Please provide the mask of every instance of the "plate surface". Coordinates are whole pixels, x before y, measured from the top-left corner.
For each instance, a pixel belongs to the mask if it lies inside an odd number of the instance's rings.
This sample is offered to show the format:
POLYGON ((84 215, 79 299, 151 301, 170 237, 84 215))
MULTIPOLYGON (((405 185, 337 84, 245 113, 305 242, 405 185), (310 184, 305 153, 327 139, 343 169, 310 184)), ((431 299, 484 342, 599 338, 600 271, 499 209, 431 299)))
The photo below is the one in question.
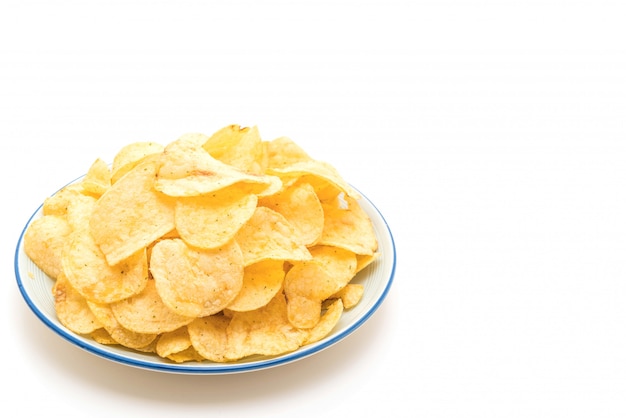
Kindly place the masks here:
POLYGON ((17 284, 24 299, 30 308, 43 323, 65 340, 93 354, 112 361, 134 367, 156 371, 183 374, 224 374, 254 371, 287 364, 307 357, 319 352, 341 341, 366 322, 379 307, 387 295, 394 278, 396 259, 395 245, 388 225, 382 215, 369 199, 364 196, 359 202, 371 219, 378 239, 381 256, 356 276, 352 282, 364 284, 364 293, 361 301, 355 307, 345 311, 336 327, 326 338, 292 352, 275 357, 255 356, 233 363, 193 362, 177 364, 161 358, 156 355, 131 351, 120 346, 103 345, 67 330, 57 319, 51 289, 54 281, 40 270, 26 255, 23 248, 23 239, 25 231, 33 220, 41 216, 42 206, 38 208, 28 221, 18 240, 14 262, 17 284))

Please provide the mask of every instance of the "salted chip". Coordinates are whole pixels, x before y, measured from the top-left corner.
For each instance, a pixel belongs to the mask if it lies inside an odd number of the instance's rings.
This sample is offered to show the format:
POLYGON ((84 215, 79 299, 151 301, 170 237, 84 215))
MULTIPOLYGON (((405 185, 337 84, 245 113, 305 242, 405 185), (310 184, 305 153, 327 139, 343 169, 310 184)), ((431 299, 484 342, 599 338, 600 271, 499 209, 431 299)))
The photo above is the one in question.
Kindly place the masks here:
POLYGON ((131 170, 137 165, 143 161, 146 157, 161 153, 164 148, 161 144, 149 141, 142 141, 128 144, 121 148, 115 156, 111 167, 110 182, 113 183, 117 182, 121 177, 131 170))
POLYGON ((301 161, 281 167, 276 167, 268 169, 268 173, 276 175, 286 180, 296 178, 300 181, 307 182, 315 186, 317 191, 320 195, 322 200, 342 192, 351 197, 356 199, 360 198, 360 194, 348 183, 344 180, 335 167, 326 162, 317 160, 309 160, 307 161, 301 161))
POLYGON ((291 323, 295 326, 301 328, 312 328, 319 322, 322 309, 323 302, 346 286, 354 276, 357 264, 356 255, 349 251, 341 248, 326 246, 317 246, 310 249, 313 260, 294 264, 291 269, 287 272, 284 283, 284 291, 287 298, 288 315, 291 323))
POLYGON ((285 274, 282 260, 265 260, 245 267, 244 272, 243 285, 241 290, 237 296, 227 307, 230 311, 250 311, 264 306, 272 300, 277 293, 281 290, 285 274))
POLYGON ((191 323, 187 327, 191 343, 194 349, 204 358, 214 362, 225 362, 229 360, 227 356, 229 349, 229 345, 227 333, 227 328, 231 320, 230 318, 218 314, 209 316, 197 318, 191 323))
POLYGON ((263 260, 281 260, 294 261, 311 259, 311 255, 306 247, 295 238, 297 230, 279 213, 266 207, 258 206, 250 220, 235 234, 235 239, 241 248, 245 267, 263 260))
POLYGON ((346 249, 360 255, 373 255, 378 247, 376 235, 371 220, 365 211, 362 209, 357 200, 348 196, 343 196, 332 201, 321 203, 324 210, 324 228, 318 244, 323 245, 335 246, 346 249))
POLYGON ((112 338, 108 331, 104 328, 99 328, 89 334, 92 339, 100 344, 107 345, 117 345, 119 344, 116 340, 112 338))
POLYGON ((70 200, 68 200, 67 205, 65 218, 73 230, 85 228, 88 228, 91 216, 95 207, 97 200, 95 197, 89 195, 77 194, 70 200))
POLYGON ((321 236, 324 226, 324 212, 320 201, 313 187, 307 183, 301 183, 288 187, 284 190, 271 196, 264 197, 259 200, 259 205, 267 207, 283 215, 295 229, 295 236, 297 240, 306 246, 314 245, 321 236))
POLYGON ((91 165, 81 183, 83 190, 87 193, 98 197, 104 193, 111 185, 111 172, 106 162, 99 158, 98 158, 91 165))
POLYGON ((156 344, 156 352, 160 357, 169 359, 177 363, 181 363, 189 361, 201 361, 205 359, 192 346, 187 327, 185 326, 172 331, 161 334, 156 344))
POLYGON ((54 299, 54 304, 56 313, 59 320, 66 328, 78 334, 89 334, 103 327, 93 314, 87 303, 86 299, 75 290, 67 280, 64 274, 60 274, 54 284, 52 291, 54 299))
POLYGON ((266 149, 262 141, 257 127, 242 127, 239 125, 229 125, 217 131, 203 144, 203 148, 215 158, 227 164, 237 168, 247 173, 260 175, 264 173, 267 166, 267 156, 266 149))
POLYGON ((209 250, 202 250, 190 247, 182 239, 167 239, 157 242, 152 249, 150 271, 154 278, 157 290, 164 304, 179 315, 193 317, 212 315, 222 310, 232 302, 242 288, 244 272, 243 259, 239 246, 233 240, 220 248, 209 250))
POLYGON ((307 338, 308 332, 298 329, 291 325, 287 317, 287 308, 284 295, 281 291, 266 305, 253 311, 241 312, 235 312, 226 330, 228 346, 227 358, 232 361, 247 357, 251 355, 278 355, 293 351, 299 348, 307 338))
POLYGON ((121 300, 139 293, 146 285, 148 278, 148 267, 145 249, 140 250, 115 265, 109 265, 104 255, 87 229, 73 230, 69 236, 61 258, 63 270, 72 286, 84 297, 89 300, 102 303, 108 303, 121 300))
POLYGON ((308 161, 313 159, 298 145, 294 141, 287 137, 280 137, 265 143, 268 160, 268 168, 283 168, 299 162, 308 161))
POLYGON ((71 228, 67 221, 61 216, 49 215, 45 215, 32 221, 29 226, 24 235, 24 250, 28 257, 47 275, 52 279, 56 279, 62 272, 62 254, 65 243, 71 232, 71 228))
POLYGON ((154 341, 157 336, 156 334, 149 334, 133 332, 121 326, 115 317, 109 304, 98 303, 91 301, 87 301, 88 306, 94 315, 115 342, 123 346, 134 349, 141 349, 147 346, 154 341))
POLYGON ((362 297, 364 292, 364 286, 361 284, 353 283, 349 283, 339 291, 329 297, 329 299, 341 299, 344 307, 344 309, 350 309, 358 304, 362 297))
POLYGON ((309 248, 309 250, 314 260, 322 265, 322 266, 335 281, 338 287, 344 287, 354 277, 357 267, 357 256, 351 251, 338 247, 323 245, 319 245, 309 248))
POLYGON ((194 141, 182 138, 167 145, 159 161, 160 165, 156 174, 156 180, 154 186, 157 190, 167 195, 175 197, 205 195, 232 185, 240 183, 246 187, 249 193, 262 195, 274 193, 282 187, 282 183, 278 177, 264 174, 260 175, 250 174, 224 163, 213 157, 204 149, 194 141))
POLYGON ((304 344, 310 344, 318 341, 326 337, 332 331, 339 321, 344 310, 344 305, 341 299, 337 299, 331 303, 323 314, 320 320, 310 331, 304 344))
POLYGON ((170 198, 159 193, 153 188, 153 184, 157 169, 157 162, 153 159, 146 159, 121 178, 97 201, 90 219, 90 232, 97 244, 104 254, 108 263, 114 265, 142 249, 174 228, 174 205, 170 198))
POLYGON ((83 194, 83 186, 79 183, 71 183, 60 190, 51 196, 45 199, 42 208, 42 215, 50 215, 65 216, 67 213, 67 209, 70 202, 83 194))
POLYGON ((117 302, 110 304, 113 313, 117 321, 125 328, 132 331, 140 333, 152 333, 159 334, 165 332, 169 332, 184 326, 191 322, 195 318, 177 314, 165 305, 157 291, 154 280, 148 280, 143 290, 139 293, 117 302))
POLYGON ((252 216, 257 205, 258 197, 253 194, 249 194, 235 185, 214 192, 207 195, 187 197, 177 199, 175 207, 175 225, 180 237, 190 245, 204 249, 212 249, 224 245, 234 237, 237 232, 252 216))
POLYGON ((380 256, 380 252, 375 252, 374 254, 362 255, 357 255, 357 266, 356 273, 357 273, 363 270, 371 264, 375 262, 380 256))

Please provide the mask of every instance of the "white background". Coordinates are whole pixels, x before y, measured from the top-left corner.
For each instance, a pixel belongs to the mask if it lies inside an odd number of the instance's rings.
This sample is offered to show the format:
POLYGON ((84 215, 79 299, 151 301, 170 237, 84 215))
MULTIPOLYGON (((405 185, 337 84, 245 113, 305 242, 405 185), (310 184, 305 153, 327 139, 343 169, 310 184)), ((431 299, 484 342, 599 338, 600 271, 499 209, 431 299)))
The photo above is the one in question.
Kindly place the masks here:
POLYGON ((531 417, 622 417, 626 415, 626 24, 626 7, 622 1, 255 1, 61 1, 3 1, 0 6, 0 144, 2 195, 1 355, 2 408, 12 416, 115 417, 280 417, 284 416, 531 417), (122 145, 144 139, 166 143, 187 132, 210 133, 230 123, 258 127, 264 140, 287 135, 315 157, 330 162, 379 207, 395 235, 398 257, 395 281, 387 299, 372 319, 343 342, 311 358, 269 370, 226 376, 185 376, 139 370, 106 361, 66 343, 40 323, 20 297, 13 270, 14 249, 25 222, 46 196, 84 172, 98 156, 109 162, 122 145))

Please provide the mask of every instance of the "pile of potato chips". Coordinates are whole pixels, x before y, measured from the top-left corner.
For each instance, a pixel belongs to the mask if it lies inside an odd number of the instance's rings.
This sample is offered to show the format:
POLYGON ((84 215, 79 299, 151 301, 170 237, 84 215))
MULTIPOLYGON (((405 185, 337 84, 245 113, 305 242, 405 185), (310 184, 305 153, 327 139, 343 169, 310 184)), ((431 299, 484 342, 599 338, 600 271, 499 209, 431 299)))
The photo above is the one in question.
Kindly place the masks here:
POLYGON ((370 219, 358 204, 359 194, 327 163, 314 159, 286 136, 269 141, 261 140, 258 129, 229 125, 211 135, 187 134, 165 146, 151 142, 135 142, 121 148, 110 165, 98 158, 79 181, 70 184, 43 202, 42 216, 32 221, 24 236, 24 251, 42 271, 54 280, 52 292, 59 321, 71 331, 105 344, 115 344, 143 352, 154 353, 173 362, 199 361, 232 362, 254 355, 278 356, 326 337, 336 325, 344 311, 359 303, 364 286, 351 282, 357 273, 378 257, 377 240, 370 219))

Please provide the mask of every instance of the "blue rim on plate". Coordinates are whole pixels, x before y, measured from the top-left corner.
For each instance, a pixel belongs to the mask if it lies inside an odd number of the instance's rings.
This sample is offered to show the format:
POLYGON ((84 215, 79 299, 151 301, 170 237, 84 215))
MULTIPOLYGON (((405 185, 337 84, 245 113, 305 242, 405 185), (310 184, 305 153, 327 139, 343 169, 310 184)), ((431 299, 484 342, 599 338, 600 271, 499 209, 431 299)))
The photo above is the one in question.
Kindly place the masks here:
POLYGON ((396 260, 395 244, 388 224, 380 212, 368 198, 363 195, 359 202, 371 219, 378 239, 380 257, 357 275, 352 282, 364 284, 364 294, 359 304, 343 313, 342 317, 332 332, 325 338, 315 343, 304 346, 295 351, 274 357, 262 356, 253 356, 240 361, 229 363, 197 362, 175 363, 153 354, 137 352, 114 345, 102 345, 89 338, 74 333, 65 328, 56 317, 52 292, 53 280, 40 270, 26 255, 23 248, 24 233, 32 221, 42 215, 43 204, 32 214, 19 237, 14 258, 14 266, 18 287, 28 306, 43 323, 58 335, 76 346, 102 358, 133 367, 155 371, 182 374, 210 375, 240 373, 266 369, 294 362, 315 354, 343 340, 367 321, 378 309, 387 295, 394 279, 396 260))

